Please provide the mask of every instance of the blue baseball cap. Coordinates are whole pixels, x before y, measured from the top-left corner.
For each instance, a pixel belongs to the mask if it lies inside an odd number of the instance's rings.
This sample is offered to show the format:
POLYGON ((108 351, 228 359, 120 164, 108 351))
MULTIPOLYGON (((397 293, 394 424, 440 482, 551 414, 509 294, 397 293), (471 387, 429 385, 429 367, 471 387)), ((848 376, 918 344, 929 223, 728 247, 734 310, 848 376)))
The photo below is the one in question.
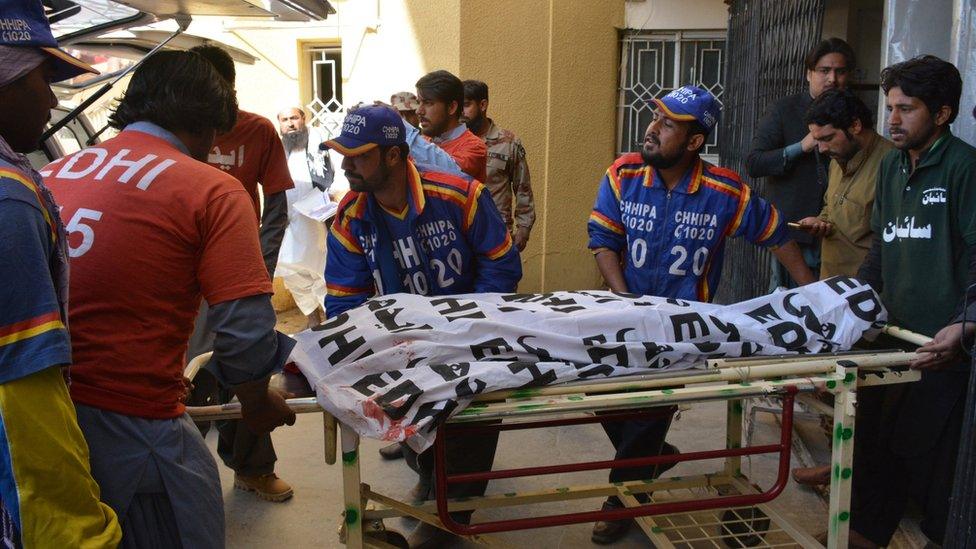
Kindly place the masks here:
POLYGON ((54 71, 53 82, 69 79, 86 72, 98 75, 98 71, 86 63, 70 55, 58 47, 58 43, 52 33, 41 2, 36 0, 0 0, 0 46, 37 48, 50 57, 54 71))
POLYGON ((390 146, 406 143, 406 131, 403 120, 399 113, 389 107, 381 105, 371 105, 354 109, 347 114, 343 123, 340 135, 334 139, 323 142, 319 148, 332 148, 346 156, 357 156, 379 146, 390 146))
POLYGON ((684 86, 674 90, 662 98, 656 98, 651 101, 652 105, 656 105, 667 118, 682 121, 696 121, 709 132, 718 123, 721 113, 721 107, 717 99, 709 92, 701 88, 693 86, 684 86))

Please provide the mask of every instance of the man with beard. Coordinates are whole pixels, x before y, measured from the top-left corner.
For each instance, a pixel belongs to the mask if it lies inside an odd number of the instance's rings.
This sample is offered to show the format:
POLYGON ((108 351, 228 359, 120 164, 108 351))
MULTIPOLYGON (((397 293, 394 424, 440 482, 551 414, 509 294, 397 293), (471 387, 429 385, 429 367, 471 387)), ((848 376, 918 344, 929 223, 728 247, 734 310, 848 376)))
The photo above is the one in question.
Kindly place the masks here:
POLYGON ((89 449, 77 421, 64 373, 72 359, 68 325, 68 242, 57 203, 26 155, 38 148, 42 134, 57 100, 49 84, 97 70, 59 50, 39 0, 0 3, 5 32, 0 33, 0 258, 0 410, 0 547, 74 547, 88 549, 117 547, 122 534, 116 515, 108 505, 100 502, 100 490, 91 474, 89 449))
POLYGON ((534 204, 529 172, 521 140, 512 132, 499 127, 487 116, 488 104, 488 86, 483 82, 475 80, 467 80, 463 83, 465 92, 463 113, 465 122, 470 131, 485 141, 487 149, 487 178, 484 182, 491 192, 493 199, 509 229, 513 234, 513 239, 520 252, 525 249, 535 218, 534 204), (515 212, 513 216, 513 200, 515 212))
POLYGON ((962 329, 954 317, 961 312, 967 291, 976 278, 976 149, 951 134, 949 127, 957 116, 962 88, 960 73, 952 64, 927 54, 883 69, 880 83, 886 95, 889 131, 896 148, 881 163, 871 224, 875 239, 858 276, 879 290, 891 323, 934 338, 933 343, 921 348, 912 368, 922 369, 922 380, 899 388, 877 387, 859 389, 853 473, 850 546, 875 547, 887 545, 902 517, 909 499, 913 499, 925 513, 919 527, 931 541, 942 544, 965 403, 969 364, 958 342, 962 329))
POLYGON ((317 326, 324 318, 320 310, 324 306, 325 288, 324 274, 325 260, 325 225, 303 213, 322 207, 334 196, 340 199, 348 187, 343 175, 336 174, 329 150, 320 150, 320 145, 325 139, 319 128, 311 128, 306 124, 304 111, 297 106, 281 111, 277 116, 290 172, 295 187, 286 191, 288 202, 288 224, 278 257, 277 272, 293 297, 298 307, 307 318, 308 327, 317 326))
MULTIPOLYGON (((264 117, 239 109, 235 125, 228 131, 218 134, 206 159, 208 163, 235 177, 244 187, 251 199, 255 217, 258 222, 261 248, 268 274, 273 280, 280 247, 288 221, 287 190, 293 188, 283 147, 272 122, 264 117), (259 183, 264 205, 258 195, 259 183)), ((273 472, 277 457, 269 434, 257 435, 245 428, 239 428, 240 422, 236 420, 218 421, 218 453, 225 464, 235 471, 235 488, 256 493, 263 500, 274 502, 285 501, 294 495, 291 486, 273 472)), ((191 405, 201 405, 227 402, 232 396, 229 391, 220 388, 208 371, 201 371, 191 397, 191 405)), ((236 79, 234 61, 226 51, 215 45, 203 45, 190 49, 211 63, 218 73, 233 87, 236 79)), ((214 330, 206 323, 208 303, 204 300, 186 356, 190 359, 213 349, 214 330)))
MULTIPOLYGON (((752 193, 735 172, 705 163, 699 155, 709 133, 718 122, 721 107, 709 91, 686 85, 653 102, 653 118, 646 130, 641 153, 627 153, 610 166, 599 187, 597 198, 588 222, 589 248, 593 251, 599 269, 610 289, 616 292, 658 296, 705 302, 711 301, 720 278, 726 238, 741 236, 760 246, 768 247, 800 284, 816 280, 804 262, 796 243, 789 239, 786 226, 776 209, 752 193)), ((607 422, 604 427, 616 450, 615 459, 637 458, 677 452, 664 441, 671 419, 607 422)), ((613 542, 627 533, 631 520, 597 522, 591 540, 602 545, 613 542)), ((611 483, 653 478, 663 470, 650 466, 610 470, 611 483)), ((604 509, 620 508, 622 503, 612 496, 604 504, 604 509)))
MULTIPOLYGON (((821 239, 821 261, 820 276, 821 280, 836 276, 855 276, 869 249, 873 238, 870 222, 881 159, 895 146, 874 131, 872 112, 854 92, 844 89, 832 89, 826 91, 813 101, 805 116, 805 120, 821 154, 831 158, 828 185, 823 208, 819 216, 810 216, 799 221, 800 229, 821 239)), ((811 486, 827 484, 830 480, 830 465, 795 468, 792 476, 798 483, 811 486)))
POLYGON ((464 96, 464 89, 462 81, 448 71, 438 70, 421 77, 416 84, 419 104, 417 113, 423 135, 450 155, 455 161, 462 171, 480 182, 487 182, 486 164, 487 160, 487 148, 483 141, 468 130, 465 124, 460 121, 463 112, 464 96))
MULTIPOLYGON (((773 104, 759 123, 745 164, 749 175, 754 178, 765 177, 765 196, 782 214, 788 223, 819 214, 827 184, 827 169, 829 158, 819 153, 816 142, 804 121, 804 115, 813 100, 826 90, 845 87, 849 76, 855 65, 854 51, 846 42, 838 38, 831 38, 821 42, 805 58, 807 89, 800 93, 780 99, 773 104)), ((819 247, 814 236, 799 230, 790 230, 790 235, 798 244, 808 265, 815 270, 820 264, 819 247)), ((771 268, 771 287, 796 287, 796 282, 774 258, 771 268)))
MULTIPOLYGON (((376 105, 353 110, 346 116, 340 136, 325 143, 345 156, 342 165, 351 189, 340 205, 328 237, 326 316, 334 319, 373 296, 404 292, 430 296, 488 292, 514 292, 521 277, 520 255, 482 182, 421 168, 408 158, 404 121, 392 108, 376 105)), ((492 466, 498 435, 482 437, 465 437, 448 440, 448 473, 455 474, 489 470, 492 466)), ((418 454, 402 445, 407 462, 421 477, 411 496, 414 501, 425 501, 432 496, 433 450, 418 454)), ((411 538, 411 547, 440 547, 447 532, 422 524, 411 538)), ((487 481, 449 486, 448 497, 483 495, 487 481)), ((457 513, 456 520, 469 521, 471 512, 457 513)))
POLYGON ((894 148, 894 144, 880 136, 873 130, 873 117, 871 111, 855 93, 845 89, 833 89, 825 92, 814 101, 805 116, 811 135, 816 142, 819 153, 832 159, 825 203, 819 215, 800 219, 800 229, 822 239, 820 279, 825 279, 836 275, 855 276, 870 247, 873 235, 870 224, 878 172, 882 160, 887 153, 894 148))

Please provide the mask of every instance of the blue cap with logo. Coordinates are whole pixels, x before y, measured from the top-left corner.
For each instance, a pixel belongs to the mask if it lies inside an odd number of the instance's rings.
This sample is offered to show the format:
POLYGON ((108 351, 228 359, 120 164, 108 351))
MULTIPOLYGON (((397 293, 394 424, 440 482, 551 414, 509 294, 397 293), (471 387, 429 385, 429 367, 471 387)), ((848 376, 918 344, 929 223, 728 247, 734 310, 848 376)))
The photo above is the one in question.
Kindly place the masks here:
POLYGON ((33 47, 40 50, 51 58, 54 74, 52 81, 59 81, 72 78, 86 72, 97 74, 99 72, 86 63, 70 55, 58 47, 58 43, 52 33, 41 2, 37 0, 0 0, 0 46, 19 47, 33 47))
POLYGON ((658 107, 666 117, 681 121, 696 121, 709 133, 719 121, 721 113, 721 106, 716 98, 709 92, 701 88, 693 86, 684 86, 674 90, 662 98, 656 98, 652 100, 652 104, 658 107))
POLYGON ((406 143, 406 131, 402 117, 394 110, 384 105, 369 105, 351 111, 345 116, 340 135, 334 139, 326 141, 319 148, 332 148, 346 156, 357 156, 379 146, 391 146, 406 143))

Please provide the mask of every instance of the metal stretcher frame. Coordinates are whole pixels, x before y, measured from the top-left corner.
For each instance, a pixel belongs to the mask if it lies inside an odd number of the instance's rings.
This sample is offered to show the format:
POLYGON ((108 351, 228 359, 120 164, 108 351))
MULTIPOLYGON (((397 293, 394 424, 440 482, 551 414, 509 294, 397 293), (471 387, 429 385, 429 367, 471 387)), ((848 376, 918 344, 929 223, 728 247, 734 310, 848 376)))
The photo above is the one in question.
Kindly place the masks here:
MULTIPOLYGON (((785 488, 789 466, 793 398, 798 394, 824 390, 834 395, 828 535, 827 548, 847 547, 849 527, 856 387, 918 381, 920 373, 907 368, 915 353, 900 351, 747 358, 710 361, 706 369, 614 378, 594 382, 502 391, 482 395, 439 429, 435 444, 437 500, 416 506, 374 491, 362 481, 359 458, 359 437, 352 429, 340 424, 344 509, 340 540, 348 547, 393 547, 384 536, 382 521, 387 518, 410 516, 486 545, 502 545, 484 534, 528 528, 633 517, 656 547, 689 547, 693 543, 723 540, 776 533, 788 537, 786 542, 766 542, 762 547, 796 546, 817 547, 818 543, 768 504, 785 488), (660 414, 662 407, 718 400, 727 401, 726 449, 628 460, 597 462, 447 476, 444 467, 444 437, 464 431, 507 430, 578 423, 604 421, 607 413, 619 413, 622 419, 635 413, 660 414), (652 464, 707 459, 724 458, 722 470, 703 475, 550 489, 525 493, 509 493, 451 500, 446 499, 446 483, 593 469, 632 464, 652 464), (625 508, 463 525, 450 520, 450 512, 610 496, 619 496, 625 508), (743 399, 772 395, 784 397, 781 443, 742 449, 743 399), (741 456, 773 452, 780 453, 777 482, 765 492, 758 491, 741 472, 741 456), (719 493, 718 497, 672 500, 673 492, 699 490, 719 493), (643 505, 635 498, 639 494, 650 494, 652 503, 643 505), (768 526, 756 528, 756 516, 769 519, 768 526), (469 425, 494 420, 496 425, 469 425), (684 535, 691 528, 693 537, 684 535)), ((312 398, 288 400, 297 413, 324 412, 327 463, 334 463, 335 422, 312 398)), ((240 417, 238 404, 187 409, 195 419, 228 419, 240 417)))

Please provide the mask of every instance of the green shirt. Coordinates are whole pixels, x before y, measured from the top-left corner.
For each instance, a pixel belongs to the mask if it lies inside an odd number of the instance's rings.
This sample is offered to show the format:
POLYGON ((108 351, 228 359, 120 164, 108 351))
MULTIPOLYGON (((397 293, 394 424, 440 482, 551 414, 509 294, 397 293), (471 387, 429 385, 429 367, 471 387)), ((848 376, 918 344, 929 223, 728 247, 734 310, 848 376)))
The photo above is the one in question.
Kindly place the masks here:
POLYGON ((881 164, 872 217, 872 230, 881 236, 882 300, 889 312, 889 323, 930 336, 951 321, 961 302, 968 278, 968 248, 976 244, 976 149, 947 132, 923 154, 914 172, 907 152, 896 150, 890 151, 881 164))

